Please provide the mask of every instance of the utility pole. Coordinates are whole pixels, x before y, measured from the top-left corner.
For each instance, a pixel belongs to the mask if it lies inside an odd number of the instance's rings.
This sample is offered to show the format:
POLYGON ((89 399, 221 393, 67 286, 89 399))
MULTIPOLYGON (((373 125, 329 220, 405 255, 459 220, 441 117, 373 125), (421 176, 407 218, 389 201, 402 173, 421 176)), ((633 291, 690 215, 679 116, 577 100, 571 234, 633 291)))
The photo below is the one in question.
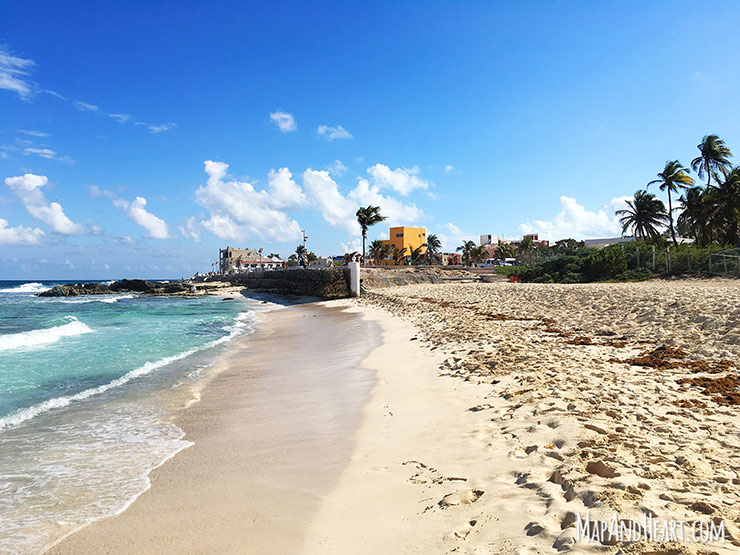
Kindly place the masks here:
POLYGON ((306 242, 308 238, 306 234, 305 230, 301 230, 301 231, 303 235, 303 239, 304 255, 303 253, 304 261, 304 268, 308 268, 308 252, 306 249, 306 242))

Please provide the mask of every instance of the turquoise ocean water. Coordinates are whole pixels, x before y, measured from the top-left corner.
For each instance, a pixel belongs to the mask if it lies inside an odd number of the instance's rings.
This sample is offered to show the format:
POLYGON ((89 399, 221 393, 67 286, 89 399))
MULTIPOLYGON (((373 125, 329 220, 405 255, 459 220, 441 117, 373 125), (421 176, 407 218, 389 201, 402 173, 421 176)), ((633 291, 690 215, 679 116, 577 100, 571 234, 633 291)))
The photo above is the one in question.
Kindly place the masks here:
POLYGON ((0 524, 0 553, 36 553, 88 522, 123 510, 134 498, 148 487, 148 472, 189 444, 171 420, 173 410, 193 399, 211 364, 235 337, 250 333, 263 303, 245 298, 227 302, 217 297, 182 298, 148 297, 126 294, 64 298, 41 298, 33 295, 52 286, 54 282, 0 282, 0 524))

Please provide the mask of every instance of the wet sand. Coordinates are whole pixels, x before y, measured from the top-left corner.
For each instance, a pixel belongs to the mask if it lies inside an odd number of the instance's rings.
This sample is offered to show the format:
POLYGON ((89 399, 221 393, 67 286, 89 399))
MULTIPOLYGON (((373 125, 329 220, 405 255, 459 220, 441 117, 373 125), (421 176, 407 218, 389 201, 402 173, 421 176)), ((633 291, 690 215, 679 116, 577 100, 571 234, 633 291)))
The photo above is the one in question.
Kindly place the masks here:
POLYGON ((332 487, 353 449, 352 439, 375 379, 373 372, 358 367, 362 359, 378 344, 378 327, 355 314, 311 303, 291 306, 266 313, 254 334, 236 341, 224 358, 218 362, 218 374, 202 391, 200 401, 178 412, 174 421, 194 444, 149 474, 153 485, 120 514, 92 523, 55 545, 48 553, 287 553, 299 551, 305 527, 318 507, 321 495, 332 487))

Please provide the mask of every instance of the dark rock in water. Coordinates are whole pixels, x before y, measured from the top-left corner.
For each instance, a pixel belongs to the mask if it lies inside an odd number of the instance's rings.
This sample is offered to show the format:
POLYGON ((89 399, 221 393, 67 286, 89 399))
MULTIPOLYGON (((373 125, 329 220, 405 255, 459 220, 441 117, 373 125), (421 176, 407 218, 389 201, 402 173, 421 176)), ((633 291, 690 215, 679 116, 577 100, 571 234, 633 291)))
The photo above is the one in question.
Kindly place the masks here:
POLYGON ((49 290, 38 294, 41 297, 48 297, 109 294, 123 292, 133 292, 151 295, 173 295, 186 294, 190 292, 190 284, 183 282, 151 283, 144 280, 136 279, 130 280, 126 279, 114 282, 110 286, 97 283, 75 284, 68 284, 56 286, 49 290))
POLYGON ((72 296, 85 295, 99 295, 112 293, 108 286, 96 283, 91 283, 83 284, 79 283, 77 284, 70 284, 58 285, 47 291, 42 292, 37 296, 44 297, 72 296))
POLYGON ((233 297, 224 297, 223 300, 226 301, 231 301, 236 299, 233 297))
POLYGON ((144 280, 138 279, 131 280, 127 279, 124 279, 113 283, 109 287, 110 291, 116 292, 121 291, 150 292, 153 286, 144 280))

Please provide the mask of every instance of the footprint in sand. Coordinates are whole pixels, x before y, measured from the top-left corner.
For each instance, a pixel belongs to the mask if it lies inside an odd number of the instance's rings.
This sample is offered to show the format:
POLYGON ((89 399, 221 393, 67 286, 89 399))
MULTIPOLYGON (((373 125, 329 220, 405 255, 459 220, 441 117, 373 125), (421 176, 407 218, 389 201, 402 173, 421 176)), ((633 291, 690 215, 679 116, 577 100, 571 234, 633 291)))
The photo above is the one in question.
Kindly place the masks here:
POLYGON ((484 491, 475 489, 460 489, 443 497, 439 502, 438 505, 443 508, 451 506, 468 505, 474 503, 483 495, 484 491))

